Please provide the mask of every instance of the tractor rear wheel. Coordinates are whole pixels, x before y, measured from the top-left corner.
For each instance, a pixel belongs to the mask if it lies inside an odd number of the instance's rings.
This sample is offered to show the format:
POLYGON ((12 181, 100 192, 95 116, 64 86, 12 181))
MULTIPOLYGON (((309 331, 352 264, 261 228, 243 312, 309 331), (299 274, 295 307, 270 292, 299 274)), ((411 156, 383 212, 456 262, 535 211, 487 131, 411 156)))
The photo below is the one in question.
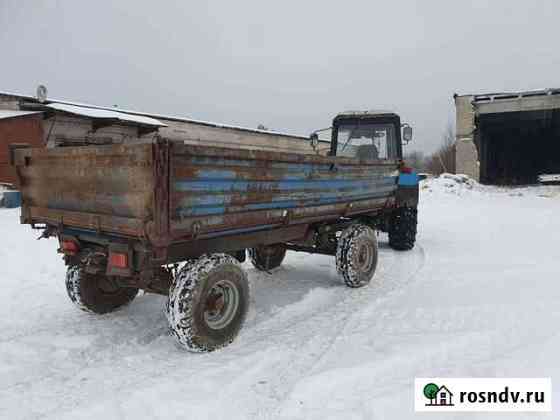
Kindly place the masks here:
POLYGON ((79 265, 73 265, 68 267, 66 275, 66 289, 71 301, 80 309, 91 313, 102 314, 111 312, 130 303, 136 296, 138 292, 138 288, 128 287, 122 287, 118 285, 108 277, 103 274, 91 274, 86 272, 83 266, 79 265))
POLYGON ((249 285, 247 276, 236 259, 230 255, 224 254, 214 254, 208 256, 204 256, 183 266, 177 276, 170 290, 168 301, 166 305, 166 314, 172 334, 181 346, 192 352, 209 352, 225 346, 233 341, 243 325, 249 307, 249 285))
POLYGON ((416 240, 417 228, 417 208, 413 207, 403 207, 395 210, 391 217, 388 235, 389 235, 389 245, 396 250, 411 250, 414 246, 416 240))
POLYGON ((249 254, 252 264, 257 270, 264 271, 269 271, 280 266, 285 258, 286 252, 286 248, 281 244, 274 244, 276 245, 261 246, 249 249, 249 254))

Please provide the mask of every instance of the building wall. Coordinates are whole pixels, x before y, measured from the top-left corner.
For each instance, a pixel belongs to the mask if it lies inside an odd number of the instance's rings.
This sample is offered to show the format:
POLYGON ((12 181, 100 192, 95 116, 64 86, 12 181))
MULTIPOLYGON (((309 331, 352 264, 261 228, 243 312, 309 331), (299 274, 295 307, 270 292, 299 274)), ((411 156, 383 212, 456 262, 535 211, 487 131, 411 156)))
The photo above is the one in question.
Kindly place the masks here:
MULTIPOLYGON (((182 121, 175 119, 170 119, 160 116, 152 116, 168 126, 148 133, 131 124, 116 122, 109 126, 96 127, 93 120, 88 117, 59 112, 47 111, 44 119, 39 122, 42 126, 42 141, 35 141, 33 145, 51 147, 90 144, 113 144, 143 141, 150 141, 157 135, 175 141, 187 144, 247 149, 326 155, 330 149, 330 144, 322 142, 317 149, 313 148, 309 139, 295 136, 241 129, 233 127, 215 126, 188 121, 182 121)), ((25 103, 39 105, 30 97, 18 96, 0 93, 0 109, 20 110, 25 103)), ((15 139, 26 136, 25 128, 19 134, 12 130, 9 135, 11 142, 20 141, 15 139)), ((7 161, 7 156, 5 161, 0 161, 3 174, 11 171, 6 167, 7 161)))
POLYGON ((16 183, 16 178, 14 169, 9 164, 9 154, 8 145, 11 143, 26 143, 33 147, 42 147, 43 141, 42 116, 36 114, 32 115, 21 116, 12 118, 0 119, 0 183, 16 183))
POLYGON ((61 145, 105 144, 119 144, 134 141, 138 141, 138 128, 133 126, 129 126, 117 124, 94 129, 92 118, 76 116, 60 113, 56 113, 55 115, 44 120, 43 143, 49 147, 53 147, 61 145))
MULTIPOLYGON (((456 173, 464 173, 475 179, 480 181, 481 169, 480 160, 484 169, 483 177, 486 177, 488 153, 484 130, 476 126, 477 121, 486 116, 512 113, 530 115, 533 119, 535 114, 540 115, 544 119, 550 118, 551 112, 560 108, 560 89, 544 89, 534 91, 455 96, 457 126, 456 143, 456 173), (482 150, 477 150, 477 144, 482 150)), ((508 127, 504 126, 505 133, 508 127)), ((513 165, 516 162, 509 162, 513 165)))
POLYGON ((560 94, 550 95, 528 96, 509 99, 499 99, 487 102, 481 101, 476 101, 476 111, 477 115, 488 114, 512 112, 528 112, 553 110, 554 109, 560 109, 560 94))
POLYGON ((309 140, 297 137, 278 135, 273 133, 264 133, 225 127, 215 127, 189 122, 169 120, 159 118, 157 119, 168 126, 146 134, 141 134, 135 126, 116 124, 94 130, 93 120, 89 118, 58 113, 44 121, 44 143, 49 147, 55 147, 60 145, 99 144, 114 144, 134 142, 152 139, 156 134, 172 141, 179 141, 185 144, 201 145, 221 147, 267 150, 271 151, 292 152, 315 154, 309 140))
POLYGON ((20 98, 19 98, 15 96, 4 94, 0 94, 0 109, 9 110, 18 110, 20 109, 19 104, 20 98))
POLYGON ((456 173, 460 174, 464 174, 478 181, 480 177, 480 168, 478 152, 474 142, 475 126, 475 110, 472 102, 473 96, 455 96, 456 114, 456 173))

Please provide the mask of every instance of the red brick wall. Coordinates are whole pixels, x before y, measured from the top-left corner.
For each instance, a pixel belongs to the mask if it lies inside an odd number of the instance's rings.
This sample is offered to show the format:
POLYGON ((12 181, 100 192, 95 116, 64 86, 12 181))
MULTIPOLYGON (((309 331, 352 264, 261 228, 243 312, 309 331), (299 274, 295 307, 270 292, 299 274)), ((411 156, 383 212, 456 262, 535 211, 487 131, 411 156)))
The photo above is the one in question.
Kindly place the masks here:
POLYGON ((10 167, 9 162, 9 156, 8 145, 11 143, 26 143, 33 147, 43 147, 43 137, 42 118, 41 114, 35 114, 33 115, 21 116, 12 118, 0 119, 0 183, 15 183, 16 180, 14 168, 10 167))

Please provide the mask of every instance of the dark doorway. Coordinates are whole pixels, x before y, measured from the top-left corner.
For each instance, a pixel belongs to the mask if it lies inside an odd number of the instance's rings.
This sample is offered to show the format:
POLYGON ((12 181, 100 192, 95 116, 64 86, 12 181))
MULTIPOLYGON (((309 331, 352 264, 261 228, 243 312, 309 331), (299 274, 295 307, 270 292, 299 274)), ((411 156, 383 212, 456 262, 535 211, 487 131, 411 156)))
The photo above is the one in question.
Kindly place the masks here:
POLYGON ((543 110, 539 111, 512 112, 478 115, 477 124, 478 129, 475 137, 480 157, 480 179, 482 183, 498 185, 510 185, 533 184, 538 182, 538 174, 560 174, 560 110, 543 110))

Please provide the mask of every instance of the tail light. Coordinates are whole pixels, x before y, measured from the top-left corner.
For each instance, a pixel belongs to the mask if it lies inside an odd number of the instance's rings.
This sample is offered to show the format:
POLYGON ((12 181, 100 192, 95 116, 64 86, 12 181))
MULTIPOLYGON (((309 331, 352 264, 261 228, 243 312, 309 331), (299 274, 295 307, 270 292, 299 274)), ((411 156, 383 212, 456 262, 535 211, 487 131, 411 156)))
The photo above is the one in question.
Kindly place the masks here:
POLYGON ((128 255, 124 253, 112 252, 109 255, 109 264, 111 267, 124 269, 128 268, 128 255))
POLYGON ((75 255, 78 253, 79 249, 79 245, 75 242, 72 240, 62 240, 61 245, 61 249, 64 254, 71 255, 75 255))

